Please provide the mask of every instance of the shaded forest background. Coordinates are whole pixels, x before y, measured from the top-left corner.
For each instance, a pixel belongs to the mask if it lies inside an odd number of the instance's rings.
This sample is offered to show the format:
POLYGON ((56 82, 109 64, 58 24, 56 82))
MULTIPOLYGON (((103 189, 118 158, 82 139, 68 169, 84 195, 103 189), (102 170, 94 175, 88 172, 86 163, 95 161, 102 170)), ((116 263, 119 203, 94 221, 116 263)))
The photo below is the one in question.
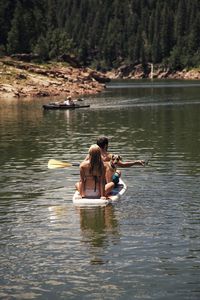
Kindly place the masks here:
POLYGON ((69 56, 75 58, 80 65, 87 66, 101 70, 108 70, 112 68, 117 68, 123 64, 141 64, 145 67, 148 62, 158 64, 173 70, 181 70, 185 68, 200 67, 200 0, 100 0, 0 0, 0 56, 10 55, 18 53, 36 54, 41 60, 59 60, 69 56))

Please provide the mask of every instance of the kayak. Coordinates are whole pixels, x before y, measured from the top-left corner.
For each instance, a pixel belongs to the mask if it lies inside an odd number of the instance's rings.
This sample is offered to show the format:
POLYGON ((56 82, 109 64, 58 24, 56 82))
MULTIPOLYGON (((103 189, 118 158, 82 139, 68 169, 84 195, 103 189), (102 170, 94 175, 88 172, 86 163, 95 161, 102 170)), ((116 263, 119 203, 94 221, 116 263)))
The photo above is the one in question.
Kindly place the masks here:
POLYGON ((98 206, 103 207, 116 201, 120 199, 126 191, 127 189, 127 187, 123 180, 120 178, 118 185, 113 189, 111 193, 107 199, 95 198, 82 198, 79 192, 77 191, 75 192, 72 200, 74 205, 76 206, 83 207, 91 207, 98 206))
POLYGON ((59 110, 72 109, 83 108, 87 108, 91 106, 89 105, 78 105, 80 104, 71 105, 52 103, 48 103, 50 104, 44 104, 43 107, 45 110, 56 110, 61 109, 59 110))

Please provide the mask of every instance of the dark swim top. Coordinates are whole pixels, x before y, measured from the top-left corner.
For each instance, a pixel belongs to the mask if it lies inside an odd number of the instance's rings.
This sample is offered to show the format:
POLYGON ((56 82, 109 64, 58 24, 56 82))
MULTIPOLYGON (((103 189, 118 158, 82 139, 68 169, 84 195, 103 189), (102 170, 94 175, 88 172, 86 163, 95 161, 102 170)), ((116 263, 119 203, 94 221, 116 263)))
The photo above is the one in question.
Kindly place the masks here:
POLYGON ((116 187, 119 182, 119 175, 116 171, 116 173, 114 173, 112 177, 112 181, 114 182, 115 186, 116 187))

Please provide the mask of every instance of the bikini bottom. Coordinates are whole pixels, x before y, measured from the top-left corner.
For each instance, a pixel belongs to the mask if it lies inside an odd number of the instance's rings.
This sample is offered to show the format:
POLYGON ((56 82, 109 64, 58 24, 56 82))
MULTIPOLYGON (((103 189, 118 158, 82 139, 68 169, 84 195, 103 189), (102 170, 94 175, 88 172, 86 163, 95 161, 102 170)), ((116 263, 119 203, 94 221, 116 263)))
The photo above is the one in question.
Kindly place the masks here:
POLYGON ((85 197, 90 198, 100 198, 100 194, 98 190, 94 191, 93 189, 89 190, 91 189, 86 189, 85 192, 85 197))

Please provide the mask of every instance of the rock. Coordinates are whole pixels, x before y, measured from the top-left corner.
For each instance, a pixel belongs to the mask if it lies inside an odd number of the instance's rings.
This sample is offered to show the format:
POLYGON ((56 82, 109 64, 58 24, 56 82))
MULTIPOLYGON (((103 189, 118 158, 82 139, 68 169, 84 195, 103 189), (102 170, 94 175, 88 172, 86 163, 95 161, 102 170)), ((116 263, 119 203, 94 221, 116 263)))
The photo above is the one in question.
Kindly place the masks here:
POLYGON ((110 82, 110 78, 109 78, 104 75, 99 73, 100 72, 95 71, 91 71, 89 74, 89 77, 94 78, 97 82, 102 83, 110 82))
POLYGON ((25 74, 19 73, 21 74, 17 74, 16 79, 22 80, 23 79, 27 79, 27 76, 25 74))
POLYGON ((20 95, 19 91, 10 84, 0 84, 0 88, 1 96, 8 97, 19 97, 20 95))
POLYGON ((62 61, 67 62, 72 66, 76 68, 80 68, 81 66, 77 59, 74 57, 67 54, 64 54, 59 57, 59 61, 62 61))
POLYGON ((12 54, 11 57, 18 60, 29 62, 35 59, 38 59, 39 57, 39 55, 30 53, 31 54, 27 54, 26 53, 22 54, 12 54))
POLYGON ((118 75, 121 79, 122 78, 130 76, 130 73, 132 73, 134 69, 134 65, 130 64, 131 65, 123 65, 120 67, 119 67, 117 71, 118 71, 118 75))

